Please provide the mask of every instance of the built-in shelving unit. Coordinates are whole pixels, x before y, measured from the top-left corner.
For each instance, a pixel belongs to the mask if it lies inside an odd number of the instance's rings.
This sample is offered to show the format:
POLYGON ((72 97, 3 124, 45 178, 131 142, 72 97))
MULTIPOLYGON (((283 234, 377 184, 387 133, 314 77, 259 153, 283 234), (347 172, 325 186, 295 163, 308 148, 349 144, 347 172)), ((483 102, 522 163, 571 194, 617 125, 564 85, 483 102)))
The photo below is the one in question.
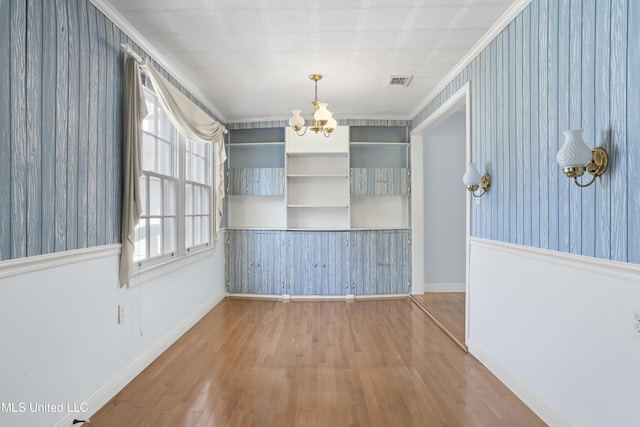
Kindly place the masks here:
POLYGON ((232 130, 228 144, 226 216, 227 234, 227 283, 229 293, 265 295, 338 296, 405 294, 411 291, 410 206, 411 189, 410 178, 409 145, 405 128, 343 126, 337 128, 329 138, 312 132, 299 136, 289 128, 232 130))
POLYGON ((405 128, 394 128, 381 130, 367 127, 358 128, 352 127, 350 138, 350 161, 351 229, 369 229, 410 228, 410 197, 411 187, 410 180, 409 147, 405 128))
POLYGON ((227 146, 227 152, 228 160, 227 164, 226 207, 226 227, 231 228, 286 229, 285 187, 285 173, 284 156, 285 146, 283 129, 271 129, 266 132, 253 130, 240 130, 232 131, 227 146), (259 141, 266 136, 271 137, 269 141, 259 141))
POLYGON ((288 229, 335 230, 346 230, 350 229, 349 163, 348 127, 338 127, 328 139, 319 133, 299 136, 289 127, 286 131, 286 179, 287 225, 288 229))

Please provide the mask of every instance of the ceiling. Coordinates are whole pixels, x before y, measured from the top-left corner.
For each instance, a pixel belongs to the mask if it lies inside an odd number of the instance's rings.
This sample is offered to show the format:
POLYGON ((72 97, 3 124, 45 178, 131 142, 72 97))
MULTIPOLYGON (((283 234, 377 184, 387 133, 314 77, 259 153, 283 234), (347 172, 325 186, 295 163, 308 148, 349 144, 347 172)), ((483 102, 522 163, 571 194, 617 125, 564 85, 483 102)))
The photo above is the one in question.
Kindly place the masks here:
POLYGON ((313 83, 308 74, 319 73, 325 77, 318 83, 318 100, 327 102, 336 119, 411 119, 428 96, 447 75, 517 0, 179 0, 104 0, 138 33, 136 41, 152 48, 151 54, 209 106, 224 123, 287 120, 292 109, 301 109, 308 120, 314 93, 313 83), (390 76, 413 76, 408 86, 387 86, 390 76))

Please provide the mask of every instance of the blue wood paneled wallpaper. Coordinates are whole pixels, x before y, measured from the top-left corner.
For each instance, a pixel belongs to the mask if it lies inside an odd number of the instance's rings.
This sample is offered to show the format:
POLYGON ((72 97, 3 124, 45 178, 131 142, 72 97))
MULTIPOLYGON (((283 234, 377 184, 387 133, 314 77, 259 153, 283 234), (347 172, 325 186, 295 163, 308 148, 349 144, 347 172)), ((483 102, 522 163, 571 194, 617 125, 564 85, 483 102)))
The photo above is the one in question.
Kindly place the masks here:
POLYGON ((533 0, 531 4, 426 107, 411 122, 417 126, 466 82, 471 80, 472 102, 472 156, 479 165, 485 165, 492 175, 492 189, 478 204, 472 203, 472 235, 507 242, 627 262, 640 263, 640 185, 635 184, 635 169, 640 163, 640 2, 634 0, 533 0), (610 166, 606 174, 589 188, 580 189, 563 175, 555 160, 556 154, 563 140, 562 130, 584 128, 585 141, 591 146, 604 146, 610 154, 610 166))
POLYGON ((118 242, 120 199, 120 96, 121 57, 118 48, 120 32, 86 1, 28 1, 12 0, 0 2, 0 42, 1 72, 8 77, 0 88, 0 126, 1 132, 0 177, 0 259, 8 259, 118 242))
MULTIPOLYGON (((0 75, 5 76, 0 84, 0 260, 10 259, 120 242, 122 55, 118 47, 121 42, 129 43, 138 53, 143 53, 130 39, 87 0, 50 0, 44 1, 0 0, 0 75)), ((212 113, 162 69, 164 75, 213 117, 212 113)))

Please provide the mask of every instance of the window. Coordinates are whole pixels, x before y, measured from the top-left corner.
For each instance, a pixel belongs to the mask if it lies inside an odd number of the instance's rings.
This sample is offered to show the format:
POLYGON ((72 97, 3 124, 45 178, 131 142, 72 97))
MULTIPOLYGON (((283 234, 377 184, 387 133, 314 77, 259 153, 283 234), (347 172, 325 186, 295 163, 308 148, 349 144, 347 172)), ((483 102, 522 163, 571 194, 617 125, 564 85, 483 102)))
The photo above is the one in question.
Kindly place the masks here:
POLYGON ((210 243, 211 217, 211 195, 212 187, 211 182, 212 178, 209 165, 211 165, 211 145, 189 140, 187 139, 185 149, 185 245, 188 249, 210 243))
POLYGON ((212 183, 212 166, 213 162, 211 144, 189 140, 179 133, 170 122, 158 103, 156 97, 151 90, 145 88, 145 97, 148 114, 143 123, 143 136, 142 159, 143 175, 140 182, 143 210, 139 221, 136 227, 134 260, 140 265, 157 263, 209 246, 211 241, 212 183))

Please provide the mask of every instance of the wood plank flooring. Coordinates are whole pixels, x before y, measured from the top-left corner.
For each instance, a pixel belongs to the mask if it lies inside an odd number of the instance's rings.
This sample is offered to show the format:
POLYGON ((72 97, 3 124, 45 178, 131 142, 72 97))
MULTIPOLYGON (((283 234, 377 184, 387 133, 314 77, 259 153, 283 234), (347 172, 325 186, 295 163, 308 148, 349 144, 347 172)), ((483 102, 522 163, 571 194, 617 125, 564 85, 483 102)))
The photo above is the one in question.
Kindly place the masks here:
POLYGON ((411 297, 433 317, 463 348, 466 348, 465 343, 465 300, 466 294, 463 292, 431 292, 421 295, 412 295, 411 297))
POLYGON ((333 301, 292 303, 225 299, 90 419, 88 426, 424 426, 532 426, 545 425, 535 415, 473 357, 462 351, 410 299, 358 301, 351 303, 333 301))

